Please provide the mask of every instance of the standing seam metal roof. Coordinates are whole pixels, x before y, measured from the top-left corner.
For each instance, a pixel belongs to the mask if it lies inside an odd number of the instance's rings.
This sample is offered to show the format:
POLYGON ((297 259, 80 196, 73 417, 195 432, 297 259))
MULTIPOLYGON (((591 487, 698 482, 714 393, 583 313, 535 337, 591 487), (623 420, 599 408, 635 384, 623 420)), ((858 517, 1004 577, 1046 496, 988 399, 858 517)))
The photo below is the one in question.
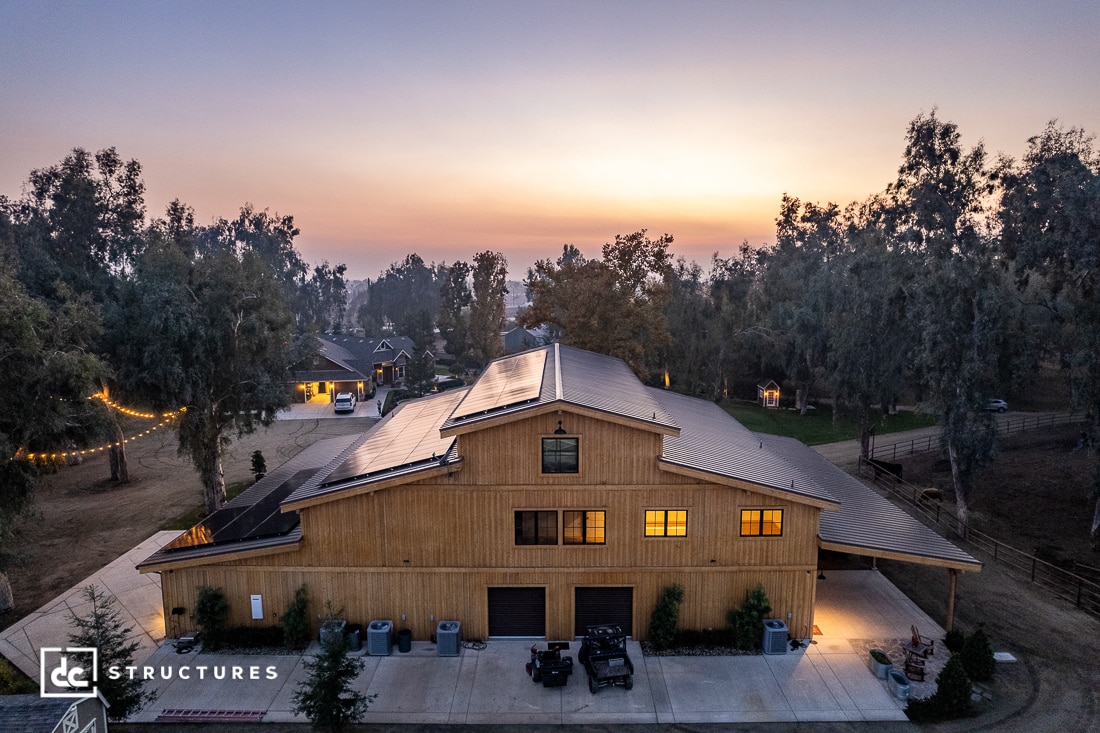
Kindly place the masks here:
POLYGON ((875 550, 907 555, 916 558, 927 558, 979 570, 981 563, 860 481, 828 461, 814 450, 794 439, 764 434, 756 434, 766 448, 783 457, 804 474, 819 483, 841 501, 840 512, 821 512, 819 535, 822 542, 849 546, 873 555, 875 550))
POLYGON ((679 436, 664 436, 662 458, 666 462, 732 479, 744 481, 816 500, 835 504, 838 500, 828 489, 767 447, 764 442, 713 402, 654 388, 648 388, 655 401, 663 405, 682 428, 679 436))

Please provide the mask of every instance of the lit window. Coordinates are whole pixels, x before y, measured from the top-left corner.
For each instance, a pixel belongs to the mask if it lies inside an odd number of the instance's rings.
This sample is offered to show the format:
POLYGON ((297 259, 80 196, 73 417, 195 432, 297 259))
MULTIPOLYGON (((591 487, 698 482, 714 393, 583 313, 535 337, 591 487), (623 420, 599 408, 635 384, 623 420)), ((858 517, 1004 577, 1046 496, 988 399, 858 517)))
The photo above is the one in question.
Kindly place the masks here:
POLYGON ((681 537, 686 536, 687 510, 646 510, 645 515, 645 536, 650 537, 664 536, 669 537, 681 537))
POLYGON ((557 511, 515 511, 515 545, 557 545, 557 511))
POLYGON ((542 438, 542 472, 545 474, 570 473, 574 474, 579 472, 579 437, 565 438, 542 438))
POLYGON ((605 511, 564 511, 563 516, 563 544, 605 544, 605 511))
POLYGON ((741 511, 741 536, 782 536, 783 514, 783 509, 754 509, 741 511))

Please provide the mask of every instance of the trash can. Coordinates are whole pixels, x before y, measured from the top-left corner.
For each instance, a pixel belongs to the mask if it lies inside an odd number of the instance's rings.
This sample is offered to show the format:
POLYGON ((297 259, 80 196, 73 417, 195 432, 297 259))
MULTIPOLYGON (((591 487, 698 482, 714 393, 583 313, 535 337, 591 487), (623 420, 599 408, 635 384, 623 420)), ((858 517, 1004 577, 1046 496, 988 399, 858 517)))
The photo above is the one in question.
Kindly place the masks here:
POLYGON ((406 653, 411 651, 412 631, 406 628, 398 631, 398 647, 400 652, 406 653))
POLYGON ((460 627, 461 625, 459 621, 440 621, 437 627, 437 652, 438 656, 459 656, 461 652, 460 627))
POLYGON ((888 673, 887 679, 890 690, 898 700, 907 701, 910 693, 910 682, 906 675, 899 670, 893 669, 888 673))
POLYGON ((362 626, 358 624, 353 624, 347 627, 347 647, 348 651, 359 651, 361 648, 361 638, 362 626))

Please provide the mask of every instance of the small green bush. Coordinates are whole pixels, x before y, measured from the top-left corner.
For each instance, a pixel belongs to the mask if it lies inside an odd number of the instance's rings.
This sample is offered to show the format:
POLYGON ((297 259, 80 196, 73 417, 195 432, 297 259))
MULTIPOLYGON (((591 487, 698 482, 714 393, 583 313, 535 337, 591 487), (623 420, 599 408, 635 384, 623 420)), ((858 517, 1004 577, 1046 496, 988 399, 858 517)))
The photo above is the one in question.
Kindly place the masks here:
POLYGON ((0 695, 12 695, 38 693, 40 688, 37 683, 25 675, 17 668, 5 659, 0 657, 0 695))
POLYGON ((308 614, 308 590, 304 584, 296 590, 293 599, 285 611, 282 618, 282 626, 284 634, 284 643, 292 650, 304 649, 308 645, 310 638, 310 622, 308 614))
POLYGON ((652 613, 648 631, 650 642, 658 649, 668 649, 673 645, 676 635, 679 607, 684 597, 684 588, 678 584, 673 584, 665 588, 652 613))
POLYGON ((971 679, 984 682, 992 679, 995 671, 995 661, 991 645, 984 631, 983 625, 979 625, 978 629, 966 639, 960 654, 962 664, 967 674, 971 679))
POLYGON ((226 644, 235 648, 248 649, 279 647, 284 645, 284 629, 280 626, 241 626, 229 628, 226 632, 224 637, 226 644))
POLYGON ((733 629, 737 648, 746 651, 752 651, 758 648, 762 640, 763 622, 771 612, 771 607, 764 588, 762 584, 758 584, 749 594, 738 610, 732 610, 727 613, 727 622, 733 629))
POLYGON ((953 654, 936 679, 937 689, 931 697, 911 699, 905 711, 910 720, 917 723, 928 723, 955 719, 969 715, 971 711, 970 705, 971 683, 964 668, 959 654, 953 654))
POLYGON ((229 605, 224 593, 221 589, 215 589, 204 585, 198 587, 194 615, 196 623, 202 628, 204 648, 210 650, 220 649, 224 645, 228 619, 229 605))
POLYGON ((944 641, 945 645, 949 652, 956 653, 961 652, 966 639, 965 633, 957 629, 953 629, 947 632, 944 641))

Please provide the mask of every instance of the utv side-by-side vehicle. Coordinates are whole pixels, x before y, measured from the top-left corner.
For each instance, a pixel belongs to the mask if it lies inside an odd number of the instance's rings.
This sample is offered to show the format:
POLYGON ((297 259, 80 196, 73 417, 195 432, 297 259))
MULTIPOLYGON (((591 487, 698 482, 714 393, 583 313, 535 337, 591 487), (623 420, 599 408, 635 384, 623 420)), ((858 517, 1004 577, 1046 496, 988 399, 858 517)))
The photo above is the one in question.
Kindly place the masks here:
POLYGON ((595 695, 601 687, 620 685, 629 691, 633 686, 634 667, 626 649, 626 636, 619 625, 598 625, 587 627, 587 632, 577 657, 587 672, 590 692, 595 695))

